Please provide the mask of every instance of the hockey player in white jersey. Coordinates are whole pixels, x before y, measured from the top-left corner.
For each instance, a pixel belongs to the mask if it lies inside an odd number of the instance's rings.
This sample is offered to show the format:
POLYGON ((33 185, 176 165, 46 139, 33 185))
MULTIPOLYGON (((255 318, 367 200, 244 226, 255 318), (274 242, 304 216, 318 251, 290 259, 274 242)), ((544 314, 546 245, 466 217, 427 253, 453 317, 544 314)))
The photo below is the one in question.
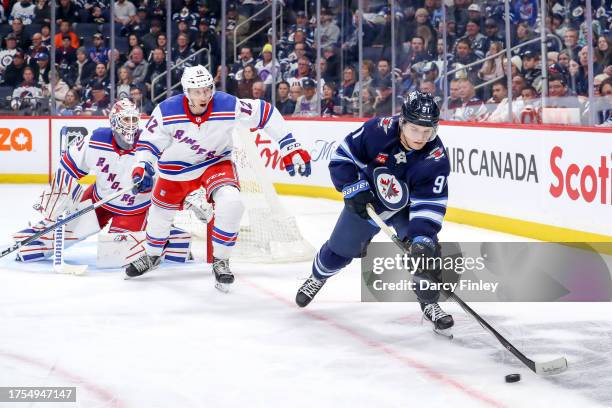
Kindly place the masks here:
POLYGON ((133 173, 134 181, 150 175, 149 170, 157 166, 159 174, 153 190, 152 205, 147 218, 146 237, 146 253, 126 268, 126 274, 131 277, 141 275, 159 265, 161 252, 166 245, 175 213, 181 206, 186 196, 201 186, 205 187, 207 200, 214 204, 214 227, 212 232, 213 252, 213 271, 218 285, 228 285, 235 279, 228 265, 232 248, 237 241, 240 222, 244 210, 239 191, 239 182, 231 157, 233 147, 232 132, 237 124, 253 130, 262 128, 279 143, 284 165, 292 177, 297 173, 305 177, 310 174, 310 156, 288 130, 282 117, 272 105, 262 100, 240 99, 226 93, 215 90, 213 78, 205 68, 199 65, 185 68, 181 81, 184 93, 168 98, 156 107, 150 119, 144 127, 137 145, 137 158, 139 163, 133 173))
MULTIPOLYGON (((18 232, 12 237, 18 242, 54 223, 59 215, 79 210, 116 192, 130 186, 133 182, 131 175, 131 170, 135 164, 135 142, 138 136, 140 115, 135 105, 126 98, 115 103, 110 112, 110 127, 102 127, 94 130, 90 136, 80 137, 72 142, 63 154, 51 185, 44 191, 35 207, 45 218, 31 227, 18 232), (77 181, 91 173, 96 173, 96 183, 84 189, 77 181)), ((98 232, 110 223, 109 230, 103 246, 114 259, 103 260, 106 266, 123 267, 137 256, 139 251, 144 251, 143 246, 137 241, 144 241, 144 229, 147 211, 151 203, 152 178, 144 178, 138 191, 118 197, 101 206, 94 212, 88 213, 67 224, 65 236, 66 247, 98 232)), ((49 233, 21 248, 16 259, 26 262, 42 260, 52 255, 54 247, 54 233, 49 233)), ((190 235, 182 231, 176 231, 174 238, 178 242, 177 246, 185 247, 184 243, 190 243, 190 235)), ((184 249, 174 252, 170 255, 173 260, 184 262, 188 256, 189 245, 184 249)))

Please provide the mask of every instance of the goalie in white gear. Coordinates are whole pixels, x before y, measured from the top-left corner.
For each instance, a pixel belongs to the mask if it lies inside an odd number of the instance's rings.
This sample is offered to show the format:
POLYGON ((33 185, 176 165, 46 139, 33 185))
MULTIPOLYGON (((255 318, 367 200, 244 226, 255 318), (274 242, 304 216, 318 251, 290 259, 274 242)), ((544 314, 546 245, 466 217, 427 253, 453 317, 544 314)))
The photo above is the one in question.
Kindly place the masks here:
POLYGON ((160 256, 167 242, 175 213, 183 204, 185 197, 194 190, 204 187, 207 200, 214 205, 214 226, 212 230, 213 254, 213 271, 218 284, 225 285, 233 282, 234 277, 228 266, 232 248, 237 241, 240 222, 244 209, 239 192, 239 181, 231 158, 233 143, 232 132, 237 124, 252 130, 263 129, 279 143, 283 162, 290 175, 300 174, 307 177, 310 173, 310 157, 288 130, 280 113, 270 104, 262 100, 240 99, 223 92, 215 91, 214 81, 207 69, 199 65, 185 68, 181 81, 184 93, 168 98, 156 107, 142 132, 136 148, 139 165, 132 173, 136 181, 148 177, 147 168, 157 164, 159 175, 153 190, 152 204, 147 220, 147 238, 146 253, 126 269, 127 276, 139 276, 157 266, 161 261, 160 256))
MULTIPOLYGON (((95 129, 90 136, 79 137, 70 144, 63 154, 51 185, 45 189, 39 202, 34 206, 44 217, 42 221, 13 235, 15 241, 20 241, 56 222, 58 215, 77 211, 132 184, 131 171, 136 162, 134 150, 139 131, 140 115, 135 105, 126 98, 114 104, 109 115, 110 126, 95 129), (84 189, 77 181, 90 173, 96 173, 96 183, 84 189)), ((123 267, 143 252, 144 230, 147 212, 151 202, 151 182, 132 194, 125 194, 101 206, 94 212, 88 213, 67 224, 64 238, 68 246, 98 232, 108 224, 110 230, 99 237, 98 256, 98 267, 123 267)), ((54 233, 50 233, 21 248, 17 255, 19 261, 40 261, 52 255, 54 247, 54 233)), ((171 260, 184 262, 188 256, 191 235, 173 228, 173 245, 165 255, 171 260)))

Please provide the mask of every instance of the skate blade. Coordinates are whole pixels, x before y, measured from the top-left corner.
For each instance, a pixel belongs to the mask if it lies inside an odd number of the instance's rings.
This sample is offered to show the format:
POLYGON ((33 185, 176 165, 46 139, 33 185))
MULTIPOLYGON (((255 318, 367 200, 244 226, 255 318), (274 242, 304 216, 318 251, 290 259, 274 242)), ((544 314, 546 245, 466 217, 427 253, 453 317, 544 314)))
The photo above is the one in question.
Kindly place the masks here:
POLYGON ((220 282, 216 282, 215 284, 215 288, 222 292, 226 294, 229 293, 231 284, 222 283, 220 282))
POLYGON ((452 340, 454 336, 453 335, 452 328, 444 329, 439 329, 433 328, 434 333, 443 337, 447 338, 448 340, 452 340))

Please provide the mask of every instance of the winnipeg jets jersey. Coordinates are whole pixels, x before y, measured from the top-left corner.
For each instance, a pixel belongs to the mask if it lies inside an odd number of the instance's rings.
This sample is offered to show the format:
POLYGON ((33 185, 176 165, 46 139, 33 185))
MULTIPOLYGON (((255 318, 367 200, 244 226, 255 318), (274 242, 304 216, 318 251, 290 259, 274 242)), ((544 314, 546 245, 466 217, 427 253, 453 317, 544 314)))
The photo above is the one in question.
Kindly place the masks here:
POLYGON ((401 143, 399 136, 399 116, 370 119, 344 139, 332 156, 329 168, 332 180, 337 190, 347 194, 360 188, 367 182, 377 198, 375 208, 385 221, 404 209, 409 211, 408 239, 418 236, 427 236, 435 239, 440 229, 446 210, 448 194, 447 180, 450 170, 449 162, 443 145, 439 137, 429 142, 420 150, 406 150, 401 143))
POLYGON ((232 133, 236 124, 251 129, 265 129, 268 134, 277 141, 290 135, 281 116, 272 105, 262 100, 240 99, 226 93, 216 91, 205 113, 199 116, 192 115, 188 107, 187 98, 182 94, 171 97, 159 104, 142 130, 136 149, 138 161, 147 161, 154 164, 156 160, 160 177, 168 180, 187 181, 200 177, 208 166, 226 160, 230 160, 233 147, 232 133))
MULTIPOLYGON (((93 198, 96 202, 117 191, 126 188, 132 184, 131 170, 136 161, 134 151, 121 151, 115 142, 111 128, 98 128, 89 136, 78 138, 70 144, 62 156, 60 163, 60 167, 73 177, 79 179, 89 174, 96 174, 96 182, 93 188, 93 198)), ((150 198, 150 193, 141 193, 134 195, 130 192, 112 200, 101 207, 115 214, 124 215, 138 214, 147 210, 151 203, 150 198)))

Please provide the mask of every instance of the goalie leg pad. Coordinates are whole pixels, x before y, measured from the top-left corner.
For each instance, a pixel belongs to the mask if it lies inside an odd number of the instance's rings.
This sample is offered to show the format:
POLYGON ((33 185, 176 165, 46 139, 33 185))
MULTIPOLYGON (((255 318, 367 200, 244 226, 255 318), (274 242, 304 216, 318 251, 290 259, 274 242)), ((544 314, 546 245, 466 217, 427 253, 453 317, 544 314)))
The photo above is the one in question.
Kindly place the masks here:
POLYGON ((171 231, 166 245, 162 254, 164 260, 182 263, 186 262, 188 260, 191 249, 191 245, 192 239, 191 234, 177 227, 173 227, 171 231))
POLYGON ((241 198, 239 190, 235 186, 224 185, 215 190, 213 197, 215 208, 214 226, 212 230, 213 256, 217 258, 222 259, 229 259, 232 250, 235 245, 237 239, 240 226, 240 221, 244 212, 245 208, 241 198))
POLYGON ((118 233, 110 233, 104 231, 98 235, 97 259, 96 266, 99 268, 122 268, 140 257, 145 251, 145 231, 118 233))

